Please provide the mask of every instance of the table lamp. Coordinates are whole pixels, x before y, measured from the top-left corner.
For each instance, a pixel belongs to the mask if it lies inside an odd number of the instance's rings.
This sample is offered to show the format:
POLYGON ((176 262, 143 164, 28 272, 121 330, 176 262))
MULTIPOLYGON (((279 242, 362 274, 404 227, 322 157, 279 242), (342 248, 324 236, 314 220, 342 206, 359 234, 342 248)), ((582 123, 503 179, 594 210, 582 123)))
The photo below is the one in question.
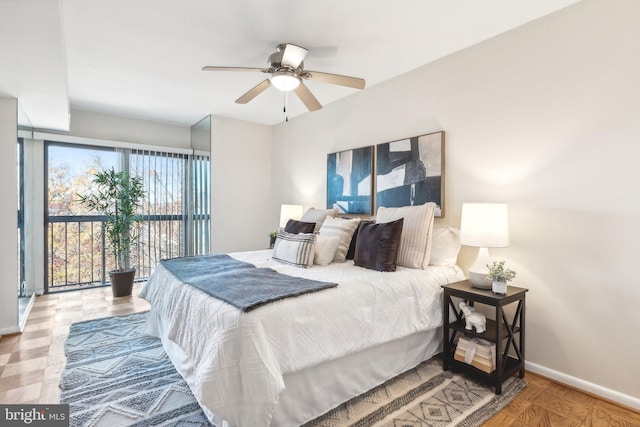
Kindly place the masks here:
POLYGON ((478 247, 479 251, 475 261, 468 271, 468 279, 474 287, 486 289, 490 289, 492 285, 488 278, 487 264, 491 264, 488 248, 497 247, 507 247, 509 243, 508 218, 507 205, 498 203, 463 203, 460 231, 460 241, 462 245, 478 247))
POLYGON ((303 214, 303 206, 301 205, 282 204, 280 212, 280 222, 279 224, 280 228, 284 228, 286 225, 289 219, 299 220, 303 214))

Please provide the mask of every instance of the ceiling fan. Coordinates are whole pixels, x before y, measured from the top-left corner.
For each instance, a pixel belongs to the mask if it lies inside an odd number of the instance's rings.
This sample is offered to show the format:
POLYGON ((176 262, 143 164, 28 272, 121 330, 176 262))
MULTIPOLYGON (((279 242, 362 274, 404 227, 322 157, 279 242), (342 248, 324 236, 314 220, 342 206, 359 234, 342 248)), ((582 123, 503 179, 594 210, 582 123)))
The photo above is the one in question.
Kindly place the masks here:
POLYGON ((268 78, 252 88, 234 102, 241 104, 248 103, 272 85, 283 91, 294 91, 310 112, 318 110, 323 107, 316 98, 304 84, 303 80, 310 80, 339 85, 363 90, 365 86, 365 79, 314 71, 304 70, 304 60, 309 51, 302 47, 291 44, 279 44, 274 53, 269 56, 267 68, 232 67, 206 66, 201 69, 205 71, 256 71, 270 74, 268 78))

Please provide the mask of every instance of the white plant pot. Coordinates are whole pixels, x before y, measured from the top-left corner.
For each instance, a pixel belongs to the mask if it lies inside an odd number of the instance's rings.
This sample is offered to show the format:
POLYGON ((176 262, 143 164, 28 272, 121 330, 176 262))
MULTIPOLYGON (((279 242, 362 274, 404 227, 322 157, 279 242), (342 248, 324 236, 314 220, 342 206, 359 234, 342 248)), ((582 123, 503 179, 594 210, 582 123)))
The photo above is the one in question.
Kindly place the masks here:
POLYGON ((503 295, 506 294, 507 290, 507 283, 505 282, 493 281, 492 284, 492 290, 494 293, 503 295))

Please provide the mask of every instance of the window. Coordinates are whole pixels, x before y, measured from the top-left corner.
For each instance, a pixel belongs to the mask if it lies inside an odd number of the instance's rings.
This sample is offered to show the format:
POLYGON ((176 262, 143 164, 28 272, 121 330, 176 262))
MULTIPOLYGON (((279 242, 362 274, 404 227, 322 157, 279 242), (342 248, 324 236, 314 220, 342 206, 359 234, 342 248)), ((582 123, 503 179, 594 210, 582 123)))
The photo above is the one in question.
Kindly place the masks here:
POLYGON ((208 252, 209 209, 208 204, 208 179, 209 157, 138 149, 118 149, 47 142, 47 214, 48 218, 47 249, 47 287, 49 291, 104 285, 108 282, 108 271, 115 268, 115 262, 105 249, 107 244, 101 234, 105 218, 87 210, 78 200, 77 195, 92 191, 92 174, 101 169, 129 170, 131 174, 142 178, 146 197, 140 215, 142 232, 132 253, 132 263, 137 266, 137 279, 143 279, 149 276, 160 259, 208 252))

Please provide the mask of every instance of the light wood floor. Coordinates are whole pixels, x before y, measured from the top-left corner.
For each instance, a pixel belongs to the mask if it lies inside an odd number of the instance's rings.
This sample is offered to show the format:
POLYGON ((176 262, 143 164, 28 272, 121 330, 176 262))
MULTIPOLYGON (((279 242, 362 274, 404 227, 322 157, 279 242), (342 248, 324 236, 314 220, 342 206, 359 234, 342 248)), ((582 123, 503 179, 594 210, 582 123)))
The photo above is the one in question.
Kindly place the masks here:
MULTIPOLYGON (((73 292, 68 292, 37 297, 23 334, 1 337, 0 342, 0 402, 5 404, 16 403, 58 403, 60 394, 58 384, 65 362, 63 346, 70 324, 77 321, 149 310, 149 305, 137 296, 142 285, 135 285, 132 297, 113 298, 109 287, 73 292)), ((484 425, 490 426, 593 426, 640 426, 640 412, 632 411, 568 388, 531 373, 527 372, 525 380, 530 384, 513 402, 484 425)))

